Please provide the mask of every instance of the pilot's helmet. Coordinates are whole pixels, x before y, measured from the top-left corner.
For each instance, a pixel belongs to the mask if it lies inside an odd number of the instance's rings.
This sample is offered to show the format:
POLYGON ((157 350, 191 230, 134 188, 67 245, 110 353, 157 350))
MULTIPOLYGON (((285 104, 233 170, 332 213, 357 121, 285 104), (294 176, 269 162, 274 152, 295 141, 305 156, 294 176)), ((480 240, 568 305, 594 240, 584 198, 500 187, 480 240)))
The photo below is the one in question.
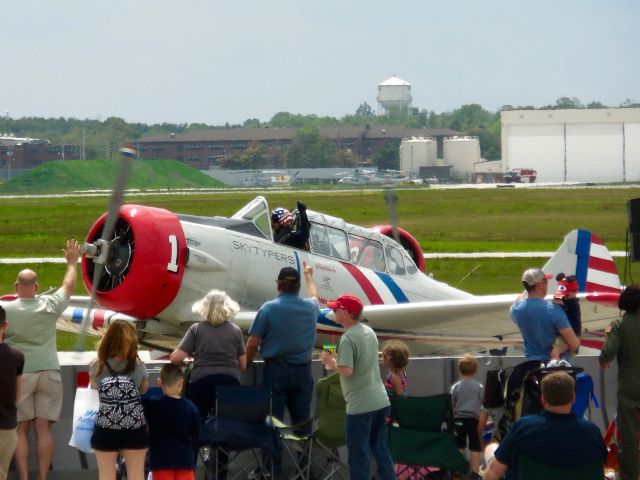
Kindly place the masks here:
POLYGON ((292 224, 293 220, 292 215, 290 211, 281 207, 277 207, 279 208, 274 209, 271 214, 271 221, 277 223, 281 226, 288 226, 292 224))

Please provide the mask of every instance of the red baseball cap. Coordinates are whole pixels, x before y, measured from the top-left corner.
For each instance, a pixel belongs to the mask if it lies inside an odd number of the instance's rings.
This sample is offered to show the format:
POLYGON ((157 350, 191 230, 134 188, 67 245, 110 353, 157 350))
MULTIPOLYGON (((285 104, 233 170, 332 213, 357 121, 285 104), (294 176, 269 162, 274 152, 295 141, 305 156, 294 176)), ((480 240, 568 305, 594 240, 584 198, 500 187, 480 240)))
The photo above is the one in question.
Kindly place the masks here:
POLYGON ((346 311, 350 314, 356 316, 362 312, 363 308, 363 303, 356 297, 352 295, 342 295, 335 300, 327 302, 327 307, 333 310, 342 309, 346 311))

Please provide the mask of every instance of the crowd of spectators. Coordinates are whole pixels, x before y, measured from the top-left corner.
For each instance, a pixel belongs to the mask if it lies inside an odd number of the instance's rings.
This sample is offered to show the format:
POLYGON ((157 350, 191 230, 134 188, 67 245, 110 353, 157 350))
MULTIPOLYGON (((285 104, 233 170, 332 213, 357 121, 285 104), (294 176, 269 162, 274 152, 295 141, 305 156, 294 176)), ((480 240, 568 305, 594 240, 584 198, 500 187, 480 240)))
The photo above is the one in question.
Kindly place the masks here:
MULTIPOLYGON (((202 419, 215 413, 216 387, 240 384, 240 375, 259 353, 264 363, 261 382, 272 391, 273 415, 284 421, 286 409, 293 424, 302 423, 310 418, 313 384, 311 365, 320 306, 312 268, 304 262, 302 270, 307 297, 300 297, 301 275, 295 268, 284 267, 276 278, 277 297, 263 304, 251 325, 246 345, 240 328, 232 322, 240 306, 223 291, 212 290, 192 307, 202 320, 191 326, 160 372, 159 385, 163 395, 142 398, 149 386, 146 367, 139 357, 136 330, 128 321, 113 321, 99 343, 96 360, 89 366, 91 386, 98 390, 99 405, 92 441, 101 480, 114 478, 118 454, 124 456, 128 478, 143 480, 148 449, 153 480, 194 480, 197 456, 196 444, 202 419), (184 374, 186 360, 193 360, 184 374)), ((21 479, 28 478, 28 436, 31 425, 35 426, 39 479, 46 478, 54 451, 51 423, 58 421, 63 397, 55 344, 55 324, 75 288, 79 244, 69 239, 64 250, 67 266, 61 288, 52 294, 37 296, 37 273, 23 269, 16 278, 16 300, 0 304, 0 479, 5 478, 12 455, 21 479)), ((325 305, 334 312, 335 322, 344 329, 336 352, 322 351, 321 360, 325 369, 337 371, 346 403, 346 437, 350 479, 371 479, 371 457, 375 459, 378 480, 396 478, 386 430, 394 396, 408 394, 406 369, 410 352, 403 342, 388 342, 382 351, 381 359, 388 372, 384 380, 381 375, 378 338, 373 330, 361 321, 363 303, 354 295, 342 295, 325 305)), ((556 466, 571 466, 607 458, 600 430, 590 421, 575 417, 570 411, 575 398, 575 380, 565 372, 548 373, 541 381, 542 414, 525 416, 514 423, 499 443, 487 446, 485 479, 517 478, 519 458, 526 455, 556 466)), ((640 354, 636 347, 640 338, 640 287, 632 284, 621 293, 618 305, 625 315, 611 324, 599 359, 603 368, 618 359, 618 427, 620 431, 620 479, 638 479, 637 409, 640 402, 640 354)), ((523 336, 526 359, 546 362, 577 350, 581 340, 573 324, 580 321, 576 295, 556 295, 556 301, 546 301, 548 273, 531 268, 523 273, 522 282, 525 289, 511 308, 511 316, 523 336)), ((461 450, 468 448, 471 454, 471 478, 479 478, 481 425, 487 413, 482 407, 483 385, 474 379, 479 363, 469 354, 458 361, 460 379, 451 388, 456 440, 461 450)), ((282 473, 278 462, 272 466, 277 478, 282 473)))

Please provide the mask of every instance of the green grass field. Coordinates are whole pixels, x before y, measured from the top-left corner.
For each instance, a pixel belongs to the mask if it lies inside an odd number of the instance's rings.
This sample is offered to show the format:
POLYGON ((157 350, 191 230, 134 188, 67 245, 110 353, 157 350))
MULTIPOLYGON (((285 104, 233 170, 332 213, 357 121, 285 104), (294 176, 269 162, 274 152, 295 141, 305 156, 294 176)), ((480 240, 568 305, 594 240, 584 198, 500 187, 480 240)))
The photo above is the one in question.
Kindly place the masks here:
MULTIPOLYGON (((397 191, 400 225, 414 235, 425 252, 553 251, 557 248, 565 234, 575 228, 585 228, 599 235, 611 250, 624 250, 627 225, 626 200, 640 196, 639 188, 516 189, 456 190, 410 189, 397 191)), ((65 239, 69 237, 84 239, 90 227, 106 209, 108 196, 64 198, 2 198, 0 204, 0 257, 60 257, 65 239)), ((277 191, 258 192, 234 191, 189 195, 127 195, 124 201, 166 208, 174 212, 203 215, 231 215, 255 195, 263 193, 272 209, 277 206, 294 207, 296 200, 304 201, 310 209, 344 218, 347 222, 369 226, 389 223, 383 192, 363 189, 343 191, 277 191)), ((532 259, 441 259, 427 261, 427 269, 437 279, 476 294, 503 293, 519 291, 521 271, 530 266, 543 266, 546 258, 532 259)), ((41 290, 59 286, 64 270, 64 264, 0 265, 0 293, 11 293, 17 270, 27 267, 39 272, 41 290)), ((632 263, 630 272, 632 280, 640 281, 640 263, 632 263)), ((618 259, 617 263, 622 277, 624 265, 623 259, 618 259)), ((86 293, 80 280, 77 290, 78 295, 86 293)))

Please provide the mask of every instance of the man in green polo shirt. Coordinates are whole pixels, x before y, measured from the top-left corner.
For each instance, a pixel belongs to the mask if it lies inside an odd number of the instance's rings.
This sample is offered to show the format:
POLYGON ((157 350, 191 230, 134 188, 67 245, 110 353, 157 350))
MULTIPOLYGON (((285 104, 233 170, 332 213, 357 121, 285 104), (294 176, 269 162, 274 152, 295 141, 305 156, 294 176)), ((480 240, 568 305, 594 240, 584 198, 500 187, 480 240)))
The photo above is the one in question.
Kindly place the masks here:
POLYGON ((339 375, 343 394, 346 402, 346 422, 345 427, 348 455, 350 480, 369 480, 371 476, 371 453, 376 459, 378 480, 392 480, 396 478, 388 442, 386 419, 390 412, 390 403, 380 375, 377 337, 373 330, 359 321, 364 306, 357 297, 350 295, 342 295, 334 301, 329 301, 326 306, 334 311, 335 321, 346 330, 340 340, 337 357, 332 353, 324 351, 322 355, 322 362, 327 370, 336 370, 339 375))
POLYGON ((6 342, 23 353, 25 358, 23 374, 23 395, 17 405, 18 429, 18 440, 15 456, 15 461, 21 480, 28 480, 29 434, 32 423, 36 433, 36 443, 38 458, 38 478, 42 480, 47 477, 54 450, 54 441, 50 424, 59 420, 62 404, 62 386, 56 346, 56 322, 66 307, 69 299, 75 289, 77 280, 76 267, 79 256, 79 243, 72 239, 67 241, 64 251, 67 267, 61 288, 51 295, 36 295, 38 284, 37 276, 34 271, 27 269, 20 271, 15 282, 17 299, 3 304, 9 324, 5 337, 6 342))

